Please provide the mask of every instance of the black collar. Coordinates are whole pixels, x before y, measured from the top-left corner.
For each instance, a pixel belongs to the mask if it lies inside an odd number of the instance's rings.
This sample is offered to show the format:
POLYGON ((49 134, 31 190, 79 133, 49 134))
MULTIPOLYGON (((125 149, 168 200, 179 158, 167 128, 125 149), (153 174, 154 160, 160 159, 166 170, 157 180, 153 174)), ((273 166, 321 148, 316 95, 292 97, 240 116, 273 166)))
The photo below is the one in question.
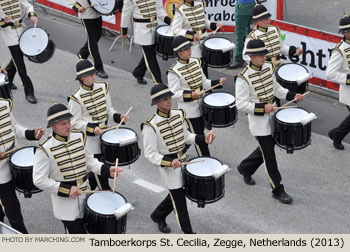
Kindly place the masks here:
POLYGON ((193 7, 194 5, 194 0, 190 2, 188 2, 185 0, 184 0, 184 4, 187 6, 193 7))
POLYGON ((250 64, 249 65, 253 70, 260 71, 262 70, 262 66, 258 66, 254 65, 250 60, 250 64))
POLYGON ((69 140, 69 136, 65 137, 66 136, 61 136, 57 134, 54 132, 52 133, 54 134, 52 134, 54 138, 58 140, 58 141, 67 142, 69 140))
POLYGON ((350 44, 350 39, 348 39, 345 37, 344 36, 343 40, 345 43, 350 44))
POLYGON ((180 58, 178 58, 178 62, 179 62, 183 64, 188 64, 189 62, 189 58, 188 60, 184 60, 180 58))
POLYGON ((160 116, 164 118, 170 118, 170 115, 171 111, 167 112, 169 113, 165 113, 161 112, 158 108, 156 113, 160 116))
POLYGON ((257 29, 262 32, 267 32, 268 28, 265 28, 258 26, 257 25, 257 29))
POLYGON ((94 84, 93 84, 90 86, 87 85, 83 83, 81 83, 82 88, 89 91, 92 91, 94 87, 94 84))

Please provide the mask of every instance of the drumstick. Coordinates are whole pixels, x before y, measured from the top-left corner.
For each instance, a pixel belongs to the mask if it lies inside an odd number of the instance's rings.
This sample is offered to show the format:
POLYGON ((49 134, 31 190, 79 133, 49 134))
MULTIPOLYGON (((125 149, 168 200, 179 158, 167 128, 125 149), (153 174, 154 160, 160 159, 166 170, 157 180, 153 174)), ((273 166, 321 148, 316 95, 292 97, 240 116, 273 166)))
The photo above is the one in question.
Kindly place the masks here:
POLYGON ((4 156, 5 154, 5 156, 23 147, 27 145, 25 144, 23 144, 10 150, 3 153, 4 156))
POLYGON ((131 111, 133 107, 131 106, 125 115, 125 116, 117 126, 115 126, 101 130, 101 133, 103 133, 109 130, 114 129, 118 130, 122 123, 124 122, 125 118, 129 113, 131 111))
POLYGON ((209 144, 211 142, 213 134, 213 130, 212 130, 208 133, 210 134, 209 137, 209 144))
MULTIPOLYGON (((282 107, 284 107, 297 100, 296 98, 292 100, 283 105, 282 107)), ((310 91, 308 91, 303 94, 302 95, 304 96, 310 93, 310 91)))
POLYGON ((113 187, 113 191, 112 191, 114 194, 116 186, 116 181, 117 173, 118 163, 119 159, 117 158, 116 157, 116 162, 115 166, 116 168, 114 172, 114 176, 113 187))
POLYGON ((4 69, 5 65, 5 62, 1 67, 0 72, 4 69))
POLYGON ((216 29, 214 31, 210 32, 209 31, 206 35, 202 34, 201 34, 200 38, 203 38, 204 36, 215 35, 219 29, 222 22, 220 22, 216 29))
POLYGON ((196 161, 186 162, 181 162, 180 164, 181 166, 189 164, 193 164, 201 162, 204 162, 204 160, 200 160, 196 161))
POLYGON ((219 83, 207 89, 203 90, 202 91, 198 93, 198 95, 202 95, 202 94, 215 88, 219 86, 221 84, 219 83))
POLYGON ((38 138, 40 133, 40 129, 42 129, 42 126, 40 126, 38 131, 37 132, 36 137, 35 135, 36 140, 38 138))
POLYGON ((167 33, 168 33, 172 26, 172 22, 167 29, 166 32, 167 33))
POLYGON ((289 108, 296 108, 299 106, 282 106, 280 107, 275 107, 274 110, 284 109, 289 108))
POLYGON ((86 191, 81 191, 81 193, 95 193, 106 192, 110 192, 107 190, 89 190, 91 191, 88 190, 86 191))
POLYGON ((92 4, 87 6, 86 8, 85 6, 85 10, 93 7, 94 6, 96 5, 93 3, 92 4))
POLYGON ((37 36, 36 35, 36 23, 34 23, 34 28, 32 36, 33 37, 37 36))
POLYGON ((99 190, 102 190, 102 187, 98 177, 95 172, 94 175, 94 176, 98 186, 99 190))

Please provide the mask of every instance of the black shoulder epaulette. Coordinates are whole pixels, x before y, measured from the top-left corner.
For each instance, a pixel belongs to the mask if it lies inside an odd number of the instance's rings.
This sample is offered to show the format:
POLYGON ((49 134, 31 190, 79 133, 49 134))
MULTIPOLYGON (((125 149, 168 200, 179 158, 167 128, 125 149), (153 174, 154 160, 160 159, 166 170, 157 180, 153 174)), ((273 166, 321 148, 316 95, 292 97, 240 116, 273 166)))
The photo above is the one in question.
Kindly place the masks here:
POLYGON ((75 95, 79 90, 81 88, 78 88, 71 96, 67 97, 67 101, 68 103, 71 98, 73 100, 80 104, 79 100, 75 97, 75 95))
POLYGON ((234 80, 236 81, 237 78, 240 77, 246 81, 248 83, 249 83, 245 77, 244 78, 244 73, 248 70, 248 66, 246 66, 240 73, 236 75, 234 80))
POLYGON ((144 123, 145 124, 149 126, 152 127, 153 130, 155 131, 155 130, 152 124, 150 123, 153 118, 154 118, 155 114, 152 115, 152 116, 148 118, 145 122, 141 124, 141 132, 143 128, 144 123))

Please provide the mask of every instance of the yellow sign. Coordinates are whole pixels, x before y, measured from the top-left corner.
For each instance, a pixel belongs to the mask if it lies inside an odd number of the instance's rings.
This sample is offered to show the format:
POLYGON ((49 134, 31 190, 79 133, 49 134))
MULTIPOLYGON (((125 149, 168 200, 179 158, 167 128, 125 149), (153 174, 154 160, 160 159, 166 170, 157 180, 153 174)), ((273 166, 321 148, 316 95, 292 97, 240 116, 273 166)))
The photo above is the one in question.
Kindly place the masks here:
POLYGON ((166 1, 164 5, 164 7, 169 17, 173 19, 174 17, 176 7, 177 9, 183 2, 183 0, 164 0, 162 1, 166 1))

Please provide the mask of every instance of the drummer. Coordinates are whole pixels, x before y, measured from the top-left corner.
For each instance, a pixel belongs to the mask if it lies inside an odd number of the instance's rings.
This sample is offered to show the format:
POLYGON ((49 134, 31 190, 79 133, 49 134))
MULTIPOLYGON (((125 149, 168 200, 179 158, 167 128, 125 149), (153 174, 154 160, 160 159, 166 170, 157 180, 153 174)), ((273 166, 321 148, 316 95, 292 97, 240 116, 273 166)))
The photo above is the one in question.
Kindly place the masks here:
MULTIPOLYGON (((192 50, 192 56, 198 58, 202 59, 202 53, 201 49, 202 43, 206 37, 207 33, 206 29, 217 30, 215 29, 220 28, 223 26, 213 22, 209 22, 206 15, 205 10, 205 1, 201 0, 183 0, 183 2, 175 11, 174 20, 171 27, 172 31, 175 36, 179 35, 184 36, 190 41, 194 43, 192 50)), ((203 71, 206 77, 208 77, 208 71, 207 66, 204 61, 202 65, 203 71)))
POLYGON ((204 142, 208 144, 212 143, 216 136, 209 132, 206 136, 193 134, 187 131, 184 123, 185 117, 185 111, 182 109, 172 109, 172 93, 166 85, 160 83, 152 87, 151 91, 152 105, 157 105, 157 111, 141 125, 145 157, 154 165, 159 167, 162 179, 169 190, 169 194, 156 208, 151 215, 151 219, 158 224, 159 231, 163 233, 170 233, 171 231, 166 222, 166 217, 174 210, 181 229, 184 233, 193 233, 187 209, 185 193, 183 187, 183 178, 181 168, 181 162, 185 161, 186 157, 184 153, 185 149, 185 144, 191 144, 195 142, 199 144, 204 142))
MULTIPOLYGON (((81 60, 76 65, 76 78, 79 82, 79 87, 68 99, 68 107, 70 112, 74 117, 71 119, 72 129, 78 130, 86 132, 87 138, 86 148, 100 161, 102 156, 101 151, 100 135, 102 134, 102 130, 107 128, 109 118, 113 119, 114 122, 119 123, 124 119, 124 123, 129 120, 129 116, 120 114, 113 108, 109 92, 109 82, 97 82, 95 79, 96 70, 89 60, 81 60)), ((105 190, 110 190, 108 179, 108 177, 104 177, 98 176, 90 172, 88 176, 91 189, 95 189, 99 182, 102 189, 105 190)))
POLYGON ((87 40, 77 55, 79 59, 86 59, 90 56, 92 57, 96 71, 96 75, 104 79, 108 78, 108 74, 105 72, 102 60, 100 54, 98 46, 99 41, 102 36, 102 16, 97 12, 96 12, 94 8, 90 8, 91 4, 89 0, 66 0, 72 7, 73 10, 78 13, 78 15, 82 22, 85 31, 87 36, 87 40))
MULTIPOLYGON (((183 36, 180 35, 175 37, 172 43, 174 52, 177 54, 178 58, 176 62, 170 68, 167 73, 169 88, 174 95, 173 98, 177 101, 178 107, 186 111, 186 120, 191 133, 202 135, 204 134, 204 122, 201 113, 201 108, 202 96, 198 92, 220 83, 221 88, 226 82, 226 78, 223 77, 217 80, 210 80, 206 78, 201 67, 202 61, 198 58, 192 58, 191 55, 193 44, 183 36)), ((198 156, 210 156, 208 145, 205 143, 198 145, 196 143, 196 149, 198 156)))
POLYGON ((148 83, 143 79, 147 68, 154 83, 161 83, 162 80, 160 68, 157 60, 155 48, 155 31, 157 24, 157 19, 163 21, 170 26, 171 18, 167 16, 165 11, 160 4, 158 0, 146 0, 142 1, 136 0, 124 0, 123 5, 121 21, 121 31, 123 42, 126 38, 128 33, 128 28, 132 15, 133 19, 133 28, 134 42, 140 45, 143 55, 139 63, 132 72, 132 74, 136 79, 138 84, 144 85, 148 83))
POLYGON ((27 74, 26 67, 24 61, 23 54, 19 46, 19 39, 21 35, 25 29, 25 25, 22 16, 27 15, 33 23, 38 23, 38 18, 34 12, 33 6, 26 0, 14 0, 6 2, 1 1, 0 8, 0 24, 2 32, 4 43, 9 49, 11 54, 12 59, 6 67, 6 71, 8 72, 9 87, 13 90, 17 89, 17 87, 13 82, 17 70, 22 82, 24 87, 25 97, 28 102, 34 104, 38 102, 34 94, 34 88, 31 80, 27 74))
POLYGON ((282 203, 289 204, 294 200, 285 192, 283 184, 281 184, 281 176, 278 168, 274 149, 275 143, 272 134, 272 130, 270 122, 270 117, 275 109, 274 96, 282 99, 299 101, 303 99, 303 95, 294 93, 282 87, 275 80, 273 76, 274 72, 274 65, 270 62, 266 62, 265 56, 269 53, 263 41, 256 39, 250 39, 244 53, 249 56, 250 60, 249 64, 241 73, 237 75, 236 84, 236 96, 237 108, 243 112, 248 114, 248 120, 250 132, 256 139, 259 146, 245 159, 238 165, 238 170, 243 176, 244 182, 249 185, 255 185, 255 180, 251 177, 263 162, 266 169, 272 189, 272 194, 273 198, 277 199, 282 203))
MULTIPOLYGON (((44 130, 40 127, 33 130, 29 130, 16 123, 16 121, 12 113, 12 101, 9 99, 5 99, 1 97, 0 100, 0 117, 2 118, 0 132, 0 221, 3 222, 5 213, 11 226, 18 231, 27 235, 28 232, 24 224, 19 201, 15 192, 14 184, 8 159, 10 153, 4 154, 4 153, 14 148, 15 144, 17 138, 25 138, 28 140, 37 140, 41 138, 41 136, 45 134, 44 130)), ((4 83, 0 83, 1 86, 4 83)))
POLYGON ((122 170, 113 166, 111 167, 98 161, 97 159, 93 158, 91 153, 85 149, 86 135, 84 131, 71 131, 71 119, 73 115, 69 113, 67 107, 62 104, 54 104, 49 108, 47 113, 48 121, 48 127, 51 127, 53 132, 38 147, 34 156, 33 173, 33 182, 39 188, 50 193, 52 200, 54 216, 63 222, 66 232, 70 234, 85 234, 84 205, 87 195, 82 191, 86 191, 89 187, 87 180, 87 172, 90 170, 105 177, 114 176, 115 170, 119 174, 122 170))

